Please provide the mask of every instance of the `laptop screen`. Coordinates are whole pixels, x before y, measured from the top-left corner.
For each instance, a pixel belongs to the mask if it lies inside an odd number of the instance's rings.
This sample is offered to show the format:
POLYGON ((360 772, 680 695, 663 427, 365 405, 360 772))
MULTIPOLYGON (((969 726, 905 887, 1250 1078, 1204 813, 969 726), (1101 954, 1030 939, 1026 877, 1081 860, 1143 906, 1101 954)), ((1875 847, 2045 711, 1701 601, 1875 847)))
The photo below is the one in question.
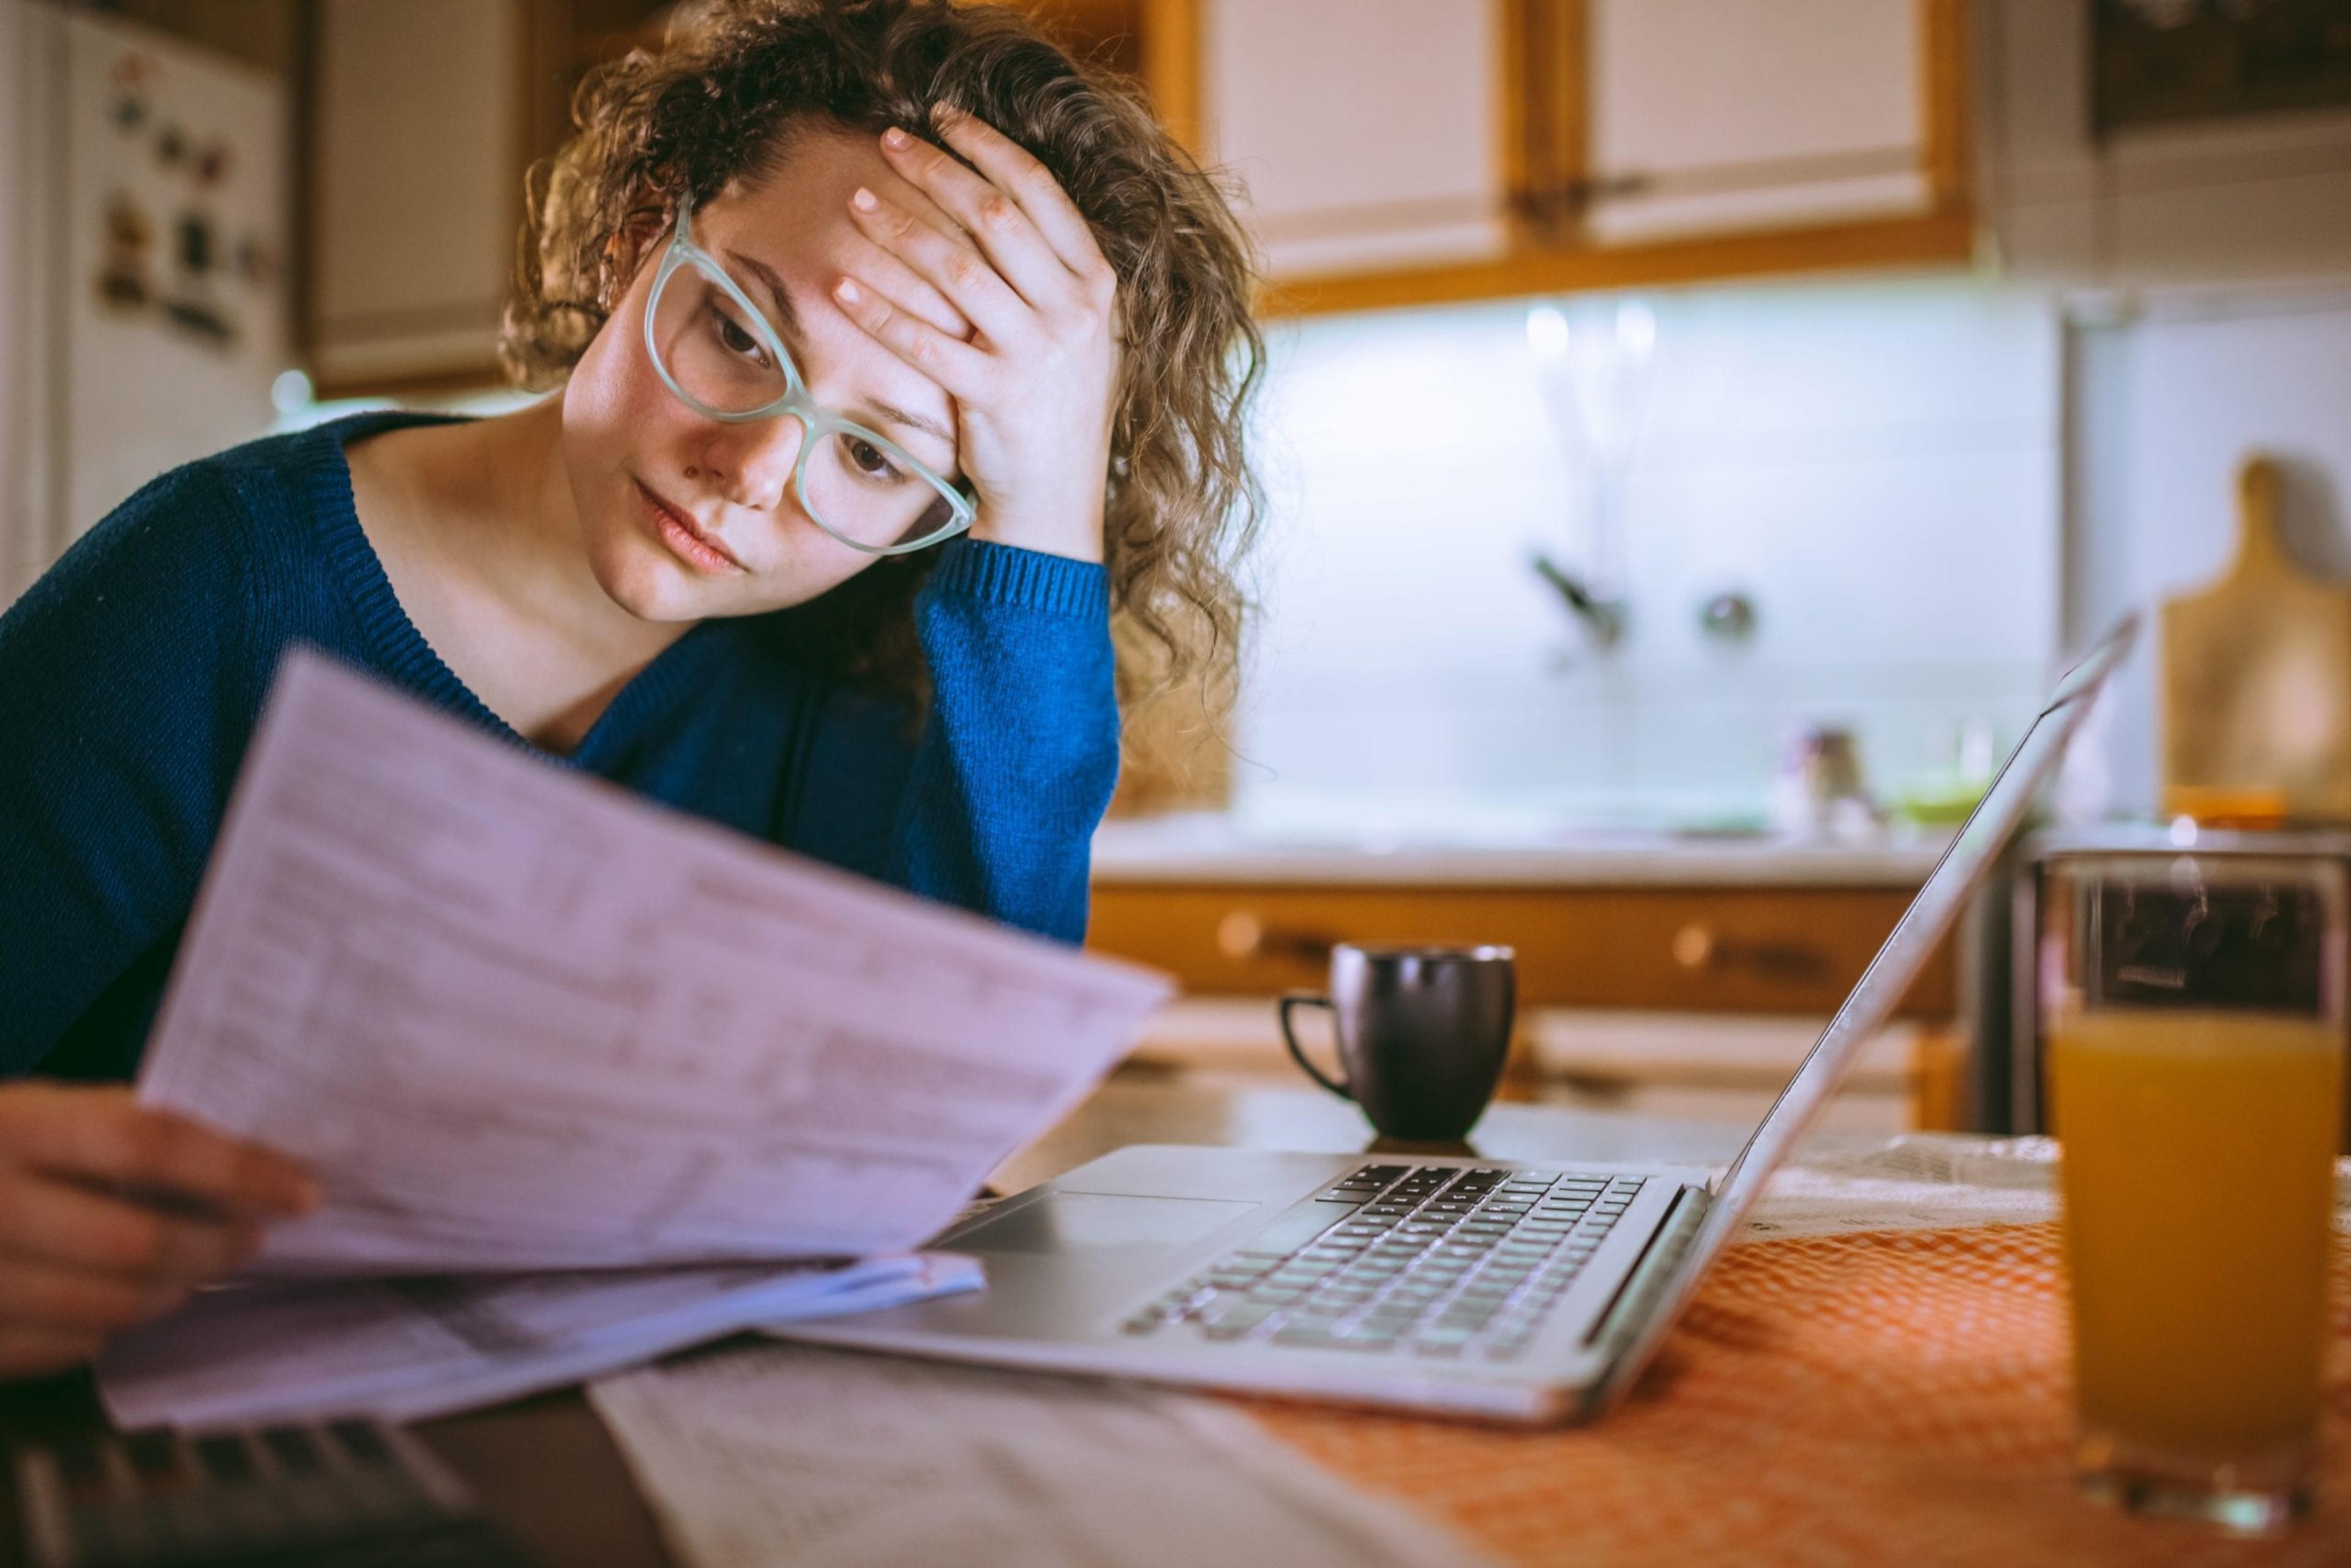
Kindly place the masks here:
POLYGON ((2135 616, 2114 629, 2064 678, 1853 990, 1740 1154, 1712 1189, 1712 1204, 1639 1343, 1620 1361, 1609 1382, 1621 1387, 1647 1358, 1711 1261, 1750 1212, 1771 1173, 1783 1163, 1825 1106, 1864 1044, 1889 1021, 1898 1003, 2022 824, 2107 677, 2127 653, 2138 629, 2135 616))

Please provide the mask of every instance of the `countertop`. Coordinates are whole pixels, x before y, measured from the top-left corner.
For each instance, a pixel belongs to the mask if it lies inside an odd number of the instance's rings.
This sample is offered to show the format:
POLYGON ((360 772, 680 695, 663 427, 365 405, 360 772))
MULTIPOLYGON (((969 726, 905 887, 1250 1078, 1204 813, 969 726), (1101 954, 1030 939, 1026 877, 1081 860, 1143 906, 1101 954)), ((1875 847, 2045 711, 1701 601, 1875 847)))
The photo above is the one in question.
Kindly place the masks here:
POLYGON ((1168 884, 1517 886, 1724 886, 1917 888, 1951 841, 1946 832, 1905 833, 1896 830, 1857 842, 1762 835, 1603 827, 1532 831, 1386 834, 1274 835, 1217 813, 1188 813, 1106 821, 1093 840, 1092 881, 1102 886, 1168 884))

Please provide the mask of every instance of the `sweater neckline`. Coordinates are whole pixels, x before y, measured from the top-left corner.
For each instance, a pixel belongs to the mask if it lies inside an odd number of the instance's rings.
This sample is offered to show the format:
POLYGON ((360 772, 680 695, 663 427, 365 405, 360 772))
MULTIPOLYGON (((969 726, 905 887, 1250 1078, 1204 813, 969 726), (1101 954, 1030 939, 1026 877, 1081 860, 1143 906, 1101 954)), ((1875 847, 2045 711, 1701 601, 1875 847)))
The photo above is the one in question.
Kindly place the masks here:
POLYGON ((520 747, 558 764, 590 770, 627 747, 682 695, 698 684, 721 643, 708 621, 698 623, 654 657, 619 690, 570 753, 555 752, 528 739, 489 707, 443 660, 401 605, 382 563, 359 520, 346 449, 348 443, 388 430, 417 425, 467 423, 465 416, 403 411, 379 411, 350 415, 313 426, 300 464, 310 513, 319 520, 329 566, 352 603, 363 638, 382 672, 402 685, 462 715, 520 747))

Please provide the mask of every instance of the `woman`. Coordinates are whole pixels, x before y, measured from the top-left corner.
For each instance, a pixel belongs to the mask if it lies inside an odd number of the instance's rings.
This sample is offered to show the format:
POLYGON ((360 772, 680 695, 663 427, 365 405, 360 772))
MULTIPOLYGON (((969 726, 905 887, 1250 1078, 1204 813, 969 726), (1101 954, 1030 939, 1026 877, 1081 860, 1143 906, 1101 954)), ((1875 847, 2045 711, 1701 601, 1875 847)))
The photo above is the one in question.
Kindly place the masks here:
MULTIPOLYGON (((575 139, 538 174, 503 348, 522 382, 556 393, 516 413, 475 423, 371 414, 250 445, 165 475, 105 520, 0 621, 0 1069, 102 1082, 134 1071, 239 759, 280 653, 299 639, 549 757, 774 841, 1065 940, 1083 935, 1087 846, 1116 775, 1113 613, 1179 674, 1237 614, 1228 563, 1254 517, 1239 431, 1259 358, 1244 243, 1219 194, 1123 87, 1069 60, 1015 12, 909 0, 718 6, 582 88, 575 139)), ((309 1178, 277 1156, 133 1106, 120 1087, 0 1087, 0 1372, 65 1366, 246 1255, 261 1222, 309 1202, 309 1178)))

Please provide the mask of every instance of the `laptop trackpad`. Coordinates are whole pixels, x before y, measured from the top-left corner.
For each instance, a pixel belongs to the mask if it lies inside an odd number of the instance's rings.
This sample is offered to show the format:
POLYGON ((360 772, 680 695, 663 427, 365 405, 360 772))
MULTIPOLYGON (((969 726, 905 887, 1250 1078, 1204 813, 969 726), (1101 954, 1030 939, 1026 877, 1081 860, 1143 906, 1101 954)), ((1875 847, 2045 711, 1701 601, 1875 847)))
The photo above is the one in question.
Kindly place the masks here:
POLYGON ((958 1250, 1050 1253, 1104 1248, 1139 1247, 1182 1249, 1261 1206, 1249 1201, 1129 1196, 1058 1191, 1042 1200, 1024 1206, 956 1237, 952 1244, 958 1250))

